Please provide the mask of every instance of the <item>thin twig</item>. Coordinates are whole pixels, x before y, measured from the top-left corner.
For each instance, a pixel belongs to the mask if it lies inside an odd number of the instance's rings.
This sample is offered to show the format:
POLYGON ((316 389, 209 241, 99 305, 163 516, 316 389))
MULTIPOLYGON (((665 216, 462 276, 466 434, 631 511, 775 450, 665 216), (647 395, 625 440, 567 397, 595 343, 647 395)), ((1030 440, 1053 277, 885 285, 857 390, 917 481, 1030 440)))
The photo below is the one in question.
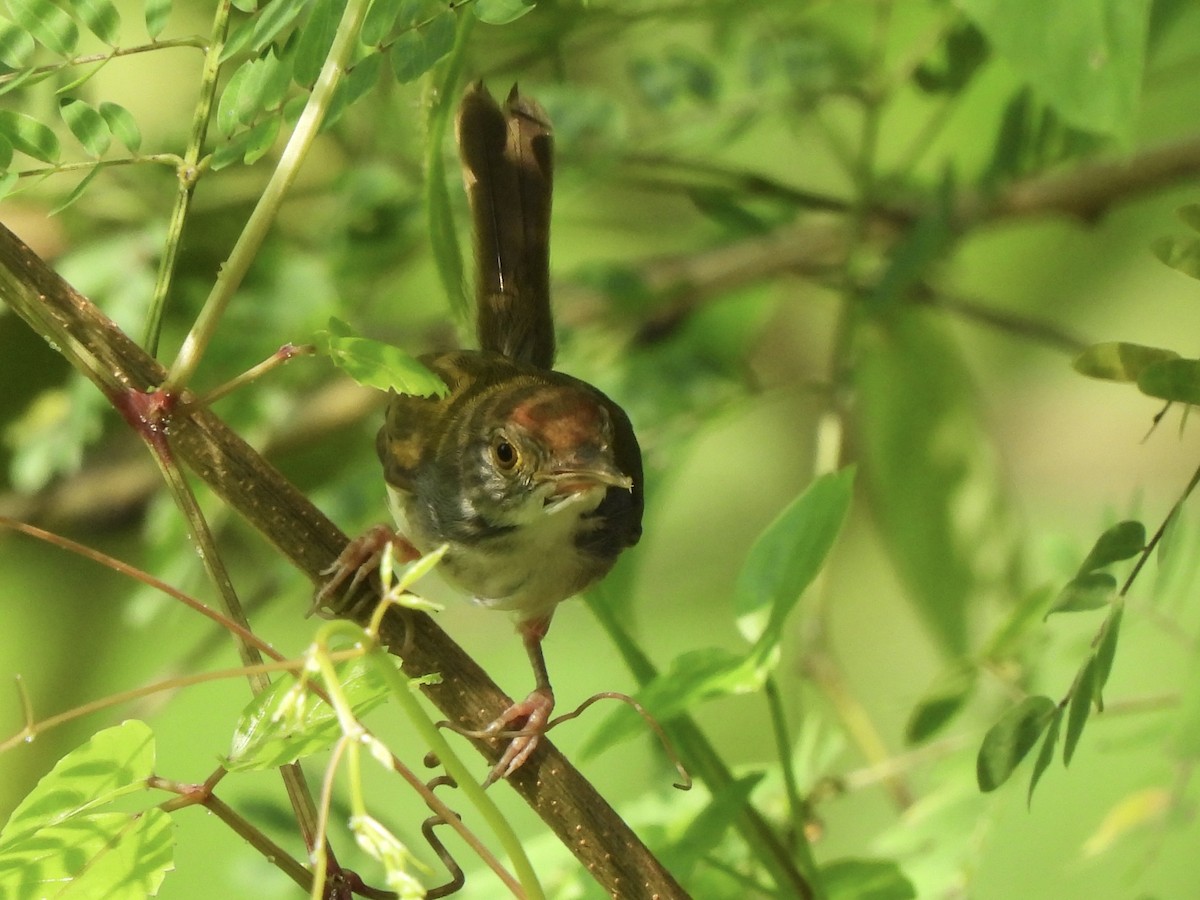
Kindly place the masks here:
POLYGON ((20 77, 29 77, 29 72, 34 77, 53 74, 64 69, 97 63, 105 63, 116 58, 166 49, 188 47, 204 50, 206 46, 205 40, 197 35, 189 37, 157 41, 125 48, 114 48, 108 51, 74 57, 68 60, 36 67, 31 70, 19 70, 0 75, 0 87, 20 77))

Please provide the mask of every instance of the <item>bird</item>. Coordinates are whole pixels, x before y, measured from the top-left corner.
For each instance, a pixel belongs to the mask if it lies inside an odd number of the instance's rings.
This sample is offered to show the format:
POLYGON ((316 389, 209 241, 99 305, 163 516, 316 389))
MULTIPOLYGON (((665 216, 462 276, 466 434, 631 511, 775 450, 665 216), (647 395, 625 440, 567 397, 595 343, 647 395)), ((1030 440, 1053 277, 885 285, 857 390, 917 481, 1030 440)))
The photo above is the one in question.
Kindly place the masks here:
POLYGON ((515 772, 534 754, 555 706, 542 646, 557 605, 596 583, 641 536, 644 503, 642 454, 628 415, 616 402, 586 382, 554 369, 555 343, 549 288, 549 241, 553 167, 553 133, 542 106, 514 86, 501 107, 480 81, 465 91, 456 119, 456 135, 471 214, 475 265, 476 348, 421 356, 421 360, 448 388, 442 397, 392 393, 376 443, 397 535, 421 555, 446 545, 437 571, 446 582, 484 606, 512 613, 534 671, 535 686, 528 696, 499 713, 481 733, 497 738, 510 735, 509 743, 484 782, 486 786, 515 772))

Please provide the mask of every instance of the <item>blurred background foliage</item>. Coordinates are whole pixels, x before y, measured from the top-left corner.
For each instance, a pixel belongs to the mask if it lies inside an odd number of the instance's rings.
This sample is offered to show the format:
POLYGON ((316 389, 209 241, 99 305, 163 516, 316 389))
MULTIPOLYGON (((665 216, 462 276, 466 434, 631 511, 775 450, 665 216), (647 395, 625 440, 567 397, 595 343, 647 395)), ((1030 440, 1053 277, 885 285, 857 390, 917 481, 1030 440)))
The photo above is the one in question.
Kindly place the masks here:
MULTIPOLYGON (((1099 534, 1120 518, 1162 523, 1191 476, 1193 432, 1175 408, 1151 431, 1161 401, 1072 371, 1071 360, 1091 342, 1122 340, 1189 353, 1200 318, 1200 284, 1153 258, 1154 239, 1184 232, 1173 211, 1200 194, 1200 7, 1185 0, 858 1, 543 0, 512 23, 475 25, 461 57, 464 76, 537 96, 555 122, 558 158, 552 259, 563 369, 595 383, 625 406, 639 431, 649 470, 646 537, 601 590, 661 669, 689 650, 741 647, 730 597, 754 538, 816 474, 858 462, 857 499, 827 570, 790 620, 777 681, 806 821, 789 821, 769 706, 761 694, 717 697, 691 711, 737 773, 765 773, 752 798, 784 831, 803 827, 818 859, 893 858, 922 897, 1194 897, 1195 797, 1196 529, 1185 505, 1168 553, 1152 560, 1130 593, 1102 716, 1092 718, 1068 769, 1048 769, 1029 808, 1021 779, 981 795, 975 756, 986 731, 1022 697, 1067 695, 1103 614, 1044 616, 1099 534), (1164 146, 1178 165, 1154 168, 1164 146)), ((135 338, 143 336, 177 187, 175 163, 187 144, 213 8, 206 2, 120 2, 117 32, 41 33, 20 25, 27 3, 10 2, 0 30, 0 219, 135 338), (136 51, 103 62, 62 64, 108 45, 136 51)), ((318 139, 196 377, 200 390, 224 382, 288 342, 305 343, 335 315, 361 333, 422 353, 463 339, 437 273, 426 211, 426 113, 464 5, 404 2, 397 25, 361 45, 339 113, 318 139)), ((100 395, 19 319, 0 308, 0 514, 35 522, 113 553, 202 598, 211 597, 183 525, 145 450, 100 395)), ((22 674, 39 718, 177 672, 236 664, 230 640, 164 597, 22 536, 0 537, 3 674, 22 674)), ((171 360, 261 192, 304 95, 300 45, 332 2, 237 4, 218 99, 164 317, 160 357, 171 360), (284 7, 295 12, 273 35, 257 23, 284 7), (296 80, 262 71, 288 56, 296 80)), ((303 359, 219 402, 216 409, 350 534, 386 517, 373 440, 382 400, 319 360, 303 359)), ((228 681, 73 722, 3 756, 0 812, 7 812, 60 755, 99 728, 130 715, 148 719, 158 736, 160 773, 200 780, 224 752, 246 689, 228 681)), ((310 640, 309 587, 242 523, 203 498, 256 629, 287 654, 310 640)), ((186 810, 178 820, 177 870, 160 896, 295 896, 294 888, 211 818, 186 810)), ((656 748, 637 740, 585 761, 586 773, 659 849, 681 835, 705 799, 675 794, 656 748)), ((635 688, 583 603, 559 611, 546 654, 564 708, 597 691, 635 688)), ((527 689, 527 663, 506 619, 462 604, 442 613, 443 625, 513 694, 527 689)), ((746 896, 746 849, 727 834, 686 865, 695 896, 746 896)), ((277 779, 266 773, 226 780, 223 796, 296 849, 277 779)), ((495 790, 563 897, 585 889, 566 854, 502 788, 495 790)), ((420 804, 382 777, 380 817, 419 847, 420 804)), ((467 221, 450 140, 440 147, 459 230, 467 221)), ((600 720, 586 717, 554 733, 568 755, 582 747, 600 720)), ((393 720, 369 721, 414 760, 422 750, 393 720)), ((0 719, 15 733, 22 715, 11 690, 0 699, 0 719)), ((467 893, 495 896, 489 876, 477 875, 467 893)))

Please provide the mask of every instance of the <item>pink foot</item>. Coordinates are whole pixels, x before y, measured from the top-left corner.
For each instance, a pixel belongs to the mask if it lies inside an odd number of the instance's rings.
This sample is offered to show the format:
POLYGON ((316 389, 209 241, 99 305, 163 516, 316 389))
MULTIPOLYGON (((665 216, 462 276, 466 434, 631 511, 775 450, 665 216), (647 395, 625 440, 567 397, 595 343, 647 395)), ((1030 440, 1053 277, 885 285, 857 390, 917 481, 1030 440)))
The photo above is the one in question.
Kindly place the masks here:
POLYGON ((506 732, 514 730, 520 731, 511 740, 502 757, 489 773, 483 784, 485 788, 502 778, 506 778, 523 765, 536 749, 545 730, 554 707, 554 696, 549 687, 535 689, 522 701, 513 704, 483 730, 485 734, 499 736, 506 732))
POLYGON ((310 614, 346 602, 363 582, 377 573, 387 544, 392 544, 397 558, 403 561, 415 559, 420 555, 410 542, 388 526, 380 524, 374 526, 350 541, 332 564, 320 573, 331 577, 316 592, 310 614))

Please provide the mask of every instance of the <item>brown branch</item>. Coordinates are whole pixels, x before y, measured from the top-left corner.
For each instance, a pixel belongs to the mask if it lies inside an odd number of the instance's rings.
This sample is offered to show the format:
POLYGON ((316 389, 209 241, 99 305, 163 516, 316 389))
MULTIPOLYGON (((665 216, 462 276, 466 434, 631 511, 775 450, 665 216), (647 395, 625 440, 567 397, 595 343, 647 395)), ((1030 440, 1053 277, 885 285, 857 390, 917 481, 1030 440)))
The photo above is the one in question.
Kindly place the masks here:
MULTIPOLYGON (((243 516, 315 584, 346 543, 348 539, 289 482, 211 412, 200 409, 170 423, 170 440, 173 450, 210 488, 243 516)), ((163 380, 166 371, 6 228, 0 225, 0 297, 98 386, 120 408, 127 411, 134 393, 149 391, 163 380)), ((543 746, 509 781, 611 896, 679 898, 688 896, 605 800, 547 740, 543 746)), ((380 635, 390 647, 404 647, 403 670, 412 677, 439 671, 443 682, 422 689, 447 718, 468 728, 480 728, 511 702, 485 672, 425 614, 392 612, 386 618, 380 635)), ((497 749, 488 743, 475 742, 490 763, 498 758, 497 749)))
POLYGON ((1030 177, 1011 184, 990 201, 978 194, 964 196, 959 203, 959 217, 967 222, 977 217, 992 221, 1048 215, 1072 216, 1089 223, 1098 219, 1114 207, 1129 200, 1200 176, 1200 135, 1195 135, 1148 149, 1124 160, 1105 160, 1089 162, 1064 172, 1030 177))
MULTIPOLYGON (((773 231, 696 252, 649 260, 636 267, 643 287, 668 301, 642 328, 641 338, 648 341, 669 330, 699 306, 731 290, 786 274, 818 279, 840 270, 846 253, 846 226, 843 216, 820 212, 806 216, 802 221, 773 231)), ((1047 216, 1066 216, 1091 224, 1120 203, 1200 177, 1200 134, 1145 150, 1124 160, 1087 161, 1070 170, 1020 179, 996 191, 962 191, 956 200, 952 216, 959 233, 984 225, 1047 216)), ((894 243, 924 212, 918 205, 881 207, 870 212, 870 241, 884 248, 894 243)), ((595 316, 601 301, 579 288, 559 293, 567 296, 565 320, 575 322, 595 316)), ((827 198, 819 205, 825 211, 835 204, 827 198)))

